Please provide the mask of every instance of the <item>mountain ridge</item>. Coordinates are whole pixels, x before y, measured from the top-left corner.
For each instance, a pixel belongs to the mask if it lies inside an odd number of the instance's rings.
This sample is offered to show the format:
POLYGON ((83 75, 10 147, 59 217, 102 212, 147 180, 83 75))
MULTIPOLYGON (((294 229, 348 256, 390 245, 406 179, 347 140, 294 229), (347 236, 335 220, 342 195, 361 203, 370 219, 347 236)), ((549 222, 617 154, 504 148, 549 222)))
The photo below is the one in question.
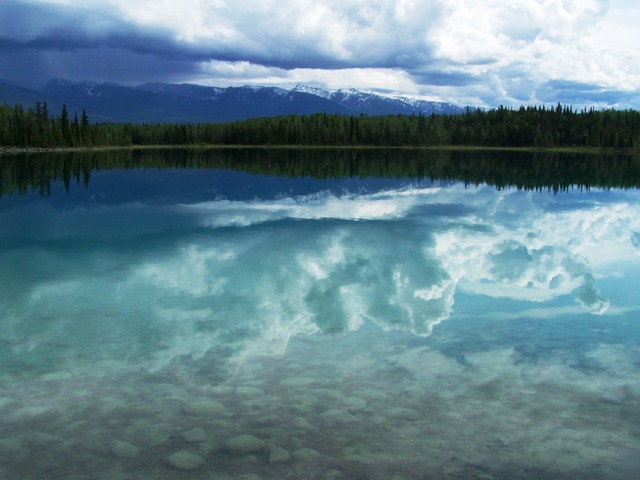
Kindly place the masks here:
POLYGON ((111 82, 75 82, 63 79, 53 79, 39 89, 28 89, 0 80, 0 103, 16 104, 21 103, 25 108, 30 107, 37 101, 47 102, 50 112, 58 112, 64 104, 71 115, 85 110, 92 122, 137 123, 189 123, 226 122, 261 117, 269 117, 292 114, 305 115, 320 113, 353 115, 424 114, 424 115, 462 113, 467 109, 448 103, 427 101, 404 96, 386 95, 352 89, 330 91, 300 84, 291 89, 264 86, 212 87, 186 83, 180 84, 154 82, 133 86, 126 86, 111 82))

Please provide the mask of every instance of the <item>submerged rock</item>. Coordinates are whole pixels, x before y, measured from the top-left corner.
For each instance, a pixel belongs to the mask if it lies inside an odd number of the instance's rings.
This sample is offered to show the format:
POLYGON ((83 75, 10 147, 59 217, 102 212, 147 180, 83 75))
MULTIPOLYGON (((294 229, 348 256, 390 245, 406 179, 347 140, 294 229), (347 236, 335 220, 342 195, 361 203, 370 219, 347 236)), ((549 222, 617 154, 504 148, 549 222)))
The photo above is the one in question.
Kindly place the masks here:
POLYGON ((181 433, 181 435, 185 441, 191 443, 202 442, 206 441, 207 437, 205 432, 202 428, 198 427, 181 433))
POLYGON ((208 399, 200 400, 187 403, 184 407, 185 412, 195 416, 218 416, 224 414, 226 409, 224 405, 217 401, 208 399))
POLYGON ((264 395, 264 391, 256 387, 246 386, 237 387, 235 392, 237 396, 248 397, 255 397, 264 395))
POLYGON ((299 430, 311 430, 315 428, 304 417, 300 416, 294 418, 291 422, 292 426, 295 428, 299 430))
POLYGON ((281 447, 276 446, 271 448, 269 459, 270 464, 287 461, 291 458, 289 451, 281 447))
POLYGON ((416 410, 408 408, 400 407, 395 407, 386 411, 386 416, 391 418, 404 420, 413 421, 419 420, 423 418, 422 414, 416 410))
POLYGON ((353 396, 346 398, 343 402, 347 408, 351 412, 356 412, 365 409, 367 405, 366 401, 360 397, 353 396))
POLYGON ((128 442, 116 440, 111 443, 111 453, 115 456, 121 458, 133 458, 137 457, 139 453, 139 449, 132 444, 128 442))
POLYGON ((64 443, 64 438, 44 432, 34 432, 28 436, 28 441, 30 445, 39 448, 48 448, 55 444, 64 443))
POLYGON ((2 408, 15 402, 15 399, 7 397, 0 397, 0 408, 2 408))
POLYGON ((313 449, 309 448, 302 448, 293 452, 292 456, 294 460, 298 461, 307 462, 317 461, 321 458, 321 454, 317 451, 313 449))
POLYGON ((212 387, 207 390, 207 393, 213 396, 217 397, 221 397, 230 395, 234 392, 234 388, 229 386, 220 385, 218 386, 212 387))
POLYGON ((278 415, 272 414, 268 414, 270 415, 265 415, 258 418, 257 421, 258 424, 266 426, 272 426, 281 425, 283 422, 283 418, 278 415))
POLYGON ((232 438, 225 443, 225 448, 230 451, 236 453, 251 453, 263 451, 267 450, 267 443, 263 440, 250 434, 243 434, 232 438))
POLYGON ((73 378, 72 374, 68 372, 64 371, 59 371, 61 372, 54 372, 47 374, 44 375, 40 378, 44 381, 60 381, 67 380, 73 378))
POLYGON ((175 468, 179 470, 193 470, 198 468, 202 466, 206 463, 204 459, 198 455, 192 453, 187 451, 179 451, 167 458, 167 464, 171 467, 175 468))
POLYGON ((319 416, 325 424, 332 425, 347 425, 357 423, 359 422, 358 418, 346 411, 342 410, 335 409, 331 409, 324 412, 319 416))
POLYGON ((12 455, 20 451, 23 447, 25 440, 25 435, 16 435, 16 436, 4 438, 0 439, 0 455, 8 453, 12 455))
POLYGON ((290 377, 280 382, 280 385, 288 387, 301 387, 310 385, 314 383, 316 379, 308 377, 290 377))

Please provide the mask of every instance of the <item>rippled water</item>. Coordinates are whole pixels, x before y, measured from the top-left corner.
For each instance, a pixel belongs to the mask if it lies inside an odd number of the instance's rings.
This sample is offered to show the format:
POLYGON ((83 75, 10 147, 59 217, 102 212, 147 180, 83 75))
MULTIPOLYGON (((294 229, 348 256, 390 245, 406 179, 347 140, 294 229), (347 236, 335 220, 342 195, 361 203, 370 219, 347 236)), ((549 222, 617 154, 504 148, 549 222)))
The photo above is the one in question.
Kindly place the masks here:
POLYGON ((555 194, 402 179, 345 179, 328 181, 267 176, 221 170, 146 170, 94 172, 88 187, 54 185, 50 196, 12 195, 0 197, 0 478, 7 479, 260 479, 633 479, 640 470, 640 194, 639 190, 573 191, 555 194))

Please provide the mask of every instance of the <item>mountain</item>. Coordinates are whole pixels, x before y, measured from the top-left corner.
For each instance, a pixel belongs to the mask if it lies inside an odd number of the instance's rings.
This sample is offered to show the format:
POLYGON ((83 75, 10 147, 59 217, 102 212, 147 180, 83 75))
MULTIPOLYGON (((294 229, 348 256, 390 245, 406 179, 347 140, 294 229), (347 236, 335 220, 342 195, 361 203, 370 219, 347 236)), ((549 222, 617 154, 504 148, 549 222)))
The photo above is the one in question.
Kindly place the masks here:
POLYGON ((86 110, 91 122, 173 123, 223 122, 268 116, 321 113, 354 115, 365 114, 370 115, 422 113, 426 115, 445 113, 462 113, 465 109, 451 104, 427 101, 398 96, 387 96, 350 89, 332 92, 312 87, 300 85, 290 90, 274 87, 257 87, 251 86, 221 88, 187 84, 149 83, 133 87, 111 83, 75 82, 58 79, 51 81, 39 90, 29 90, 0 80, 0 103, 5 102, 9 104, 21 103, 26 107, 30 107, 37 101, 46 101, 50 112, 58 112, 64 103, 71 115, 86 110))
POLYGON ((6 103, 13 105, 17 103, 22 104, 25 108, 34 105, 35 102, 42 99, 42 93, 21 87, 5 80, 0 80, 0 104, 6 103))
POLYGON ((428 101, 402 96, 384 96, 379 94, 363 92, 355 89, 343 89, 332 92, 302 85, 298 85, 294 90, 302 91, 314 94, 330 100, 340 105, 344 106, 357 113, 372 115, 405 114, 420 113, 427 115, 434 114, 447 114, 464 113, 466 109, 462 107, 447 103, 428 101))

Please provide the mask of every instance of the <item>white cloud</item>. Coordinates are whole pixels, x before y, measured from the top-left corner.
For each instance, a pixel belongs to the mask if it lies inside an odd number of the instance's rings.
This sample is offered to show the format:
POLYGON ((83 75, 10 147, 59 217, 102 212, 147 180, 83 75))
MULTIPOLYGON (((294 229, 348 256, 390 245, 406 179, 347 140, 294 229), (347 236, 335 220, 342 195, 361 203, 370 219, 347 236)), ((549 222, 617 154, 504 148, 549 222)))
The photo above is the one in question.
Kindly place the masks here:
MULTIPOLYGON (((40 348, 41 340, 63 338, 69 330, 93 328, 75 318, 115 319, 99 325, 112 331, 127 330, 134 321, 146 335, 162 341, 165 357, 200 357, 220 343, 230 346, 229 355, 239 362, 251 355, 282 353, 293 336, 321 332, 334 336, 359 329, 367 319, 385 330, 402 330, 425 336, 431 334, 434 326, 452 316, 460 292, 520 303, 517 315, 553 316, 565 312, 613 313, 636 306, 609 304, 608 296, 599 292, 607 278, 627 274, 637 256, 637 235, 640 225, 632 194, 590 207, 566 205, 563 211, 555 211, 552 197, 531 192, 497 191, 489 187, 467 190, 462 185, 443 188, 392 190, 369 195, 317 196, 264 201, 219 201, 182 206, 173 210, 179 225, 207 225, 214 229, 155 251, 121 259, 114 253, 75 252, 79 272, 52 268, 47 276, 52 282, 30 284, 15 295, 5 297, 5 318, 29 318, 37 312, 47 312, 55 321, 42 322, 27 338, 13 322, 2 336, 18 349, 40 348)), ((144 237, 162 229, 153 207, 135 206, 138 230, 144 237)), ((94 210, 95 222, 123 220, 123 208, 94 210)), ((46 265, 70 265, 52 253, 46 265)), ((501 302, 495 302, 497 312, 479 312, 502 319, 501 302)), ((74 236, 74 223, 65 220, 66 235, 74 236)), ((125 349, 138 340, 134 336, 122 344, 125 349)), ((58 227, 51 225, 42 233, 46 235, 58 227)))
MULTIPOLYGON (((57 71, 82 75, 82 69, 71 61, 69 52, 79 54, 104 45, 136 55, 156 81, 164 72, 168 79, 215 85, 263 84, 290 86, 295 83, 310 83, 333 89, 354 87, 402 93, 472 105, 518 104, 562 101, 576 105, 638 105, 640 82, 640 35, 636 26, 640 18, 640 6, 627 0, 521 0, 513 1, 433 0, 417 2, 406 0, 349 1, 333 0, 327 2, 258 0, 235 2, 220 0, 171 0, 56 2, 9 0, 0 7, 6 18, 19 17, 23 21, 3 24, 6 39, 17 48, 62 52, 55 61, 73 66, 58 65, 57 71), (176 62, 163 70, 169 59, 176 62)), ((105 64, 99 73, 117 72, 130 83, 134 75, 146 80, 140 68, 127 78, 114 58, 112 70, 105 64)), ((15 55, 6 54, 5 63, 15 65, 15 55)), ((86 75, 94 78, 95 73, 86 65, 86 75)), ((140 64, 129 58, 131 65, 140 64)))

